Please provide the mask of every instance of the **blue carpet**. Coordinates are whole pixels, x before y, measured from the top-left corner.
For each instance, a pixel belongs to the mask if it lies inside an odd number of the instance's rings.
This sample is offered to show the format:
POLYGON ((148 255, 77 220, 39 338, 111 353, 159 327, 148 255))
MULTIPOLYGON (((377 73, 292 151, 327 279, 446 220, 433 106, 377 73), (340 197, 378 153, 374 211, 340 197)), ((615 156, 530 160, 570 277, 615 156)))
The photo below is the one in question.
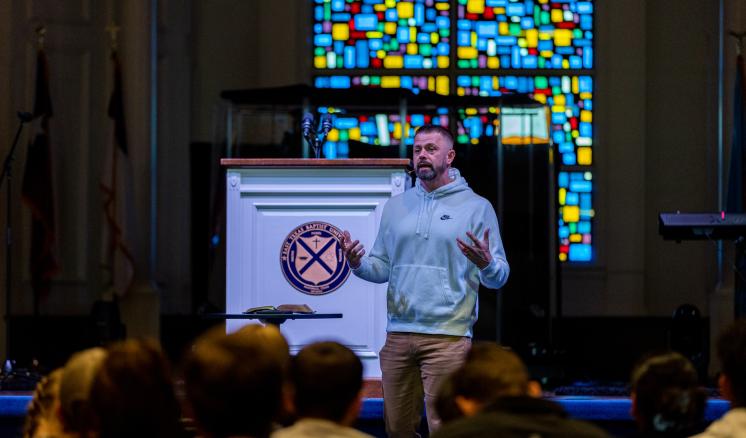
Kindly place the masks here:
MULTIPOLYGON (((563 406, 571 417, 588 421, 633 421, 630 414, 631 402, 629 398, 616 397, 566 396, 548 398, 563 406)), ((359 418, 365 420, 383 419, 383 398, 369 398, 364 400, 363 405, 359 418)), ((707 405, 705 416, 707 421, 712 421, 721 417, 729 408, 729 403, 721 399, 709 399, 707 405)))

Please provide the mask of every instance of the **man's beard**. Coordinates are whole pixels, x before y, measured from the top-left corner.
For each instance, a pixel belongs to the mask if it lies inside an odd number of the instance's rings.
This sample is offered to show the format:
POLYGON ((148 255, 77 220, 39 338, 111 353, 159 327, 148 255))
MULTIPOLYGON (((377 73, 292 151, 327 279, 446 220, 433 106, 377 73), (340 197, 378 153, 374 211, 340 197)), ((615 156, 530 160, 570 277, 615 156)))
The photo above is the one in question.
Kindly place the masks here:
POLYGON ((434 169, 430 167, 418 167, 417 170, 416 174, 418 178, 425 181, 429 181, 435 179, 436 175, 436 173, 434 169))
POLYGON ((444 169, 441 169, 434 165, 420 167, 419 164, 417 168, 416 174, 418 178, 424 181, 430 181, 436 179, 439 174, 441 174, 444 169))

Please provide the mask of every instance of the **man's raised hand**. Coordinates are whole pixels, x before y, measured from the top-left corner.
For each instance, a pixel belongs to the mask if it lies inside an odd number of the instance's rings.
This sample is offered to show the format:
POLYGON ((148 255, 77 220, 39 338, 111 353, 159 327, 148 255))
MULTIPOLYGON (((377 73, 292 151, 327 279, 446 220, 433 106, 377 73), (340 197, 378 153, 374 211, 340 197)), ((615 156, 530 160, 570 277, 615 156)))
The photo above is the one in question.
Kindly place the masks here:
POLYGON ((358 268, 360 265, 360 261, 365 252, 363 245, 357 240, 353 241, 349 232, 346 229, 343 233, 341 240, 342 249, 348 261, 349 266, 354 269, 358 268))
POLYGON ((457 237, 457 244, 462 253, 481 270, 488 266, 492 260, 492 257, 489 248, 489 229, 486 229, 482 240, 480 240, 472 233, 467 231, 467 235, 473 243, 473 245, 468 244, 457 237))

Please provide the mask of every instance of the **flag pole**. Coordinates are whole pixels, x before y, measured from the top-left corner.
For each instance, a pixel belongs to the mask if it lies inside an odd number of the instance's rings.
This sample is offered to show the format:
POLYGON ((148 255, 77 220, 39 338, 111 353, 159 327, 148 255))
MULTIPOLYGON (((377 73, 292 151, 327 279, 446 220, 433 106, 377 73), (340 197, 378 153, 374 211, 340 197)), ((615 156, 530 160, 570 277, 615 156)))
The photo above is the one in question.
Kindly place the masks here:
MULTIPOLYGON (((45 41, 47 30, 43 24, 36 27, 35 32, 37 36, 37 51, 42 52, 44 49, 45 41)), ((35 287, 33 287, 33 313, 34 317, 38 317, 40 313, 40 294, 39 290, 35 287)), ((35 90, 35 94, 39 91, 35 90)), ((36 109, 34 109, 34 113, 36 113, 36 109)), ((10 313, 8 313, 8 317, 10 317, 10 313)), ((8 293, 8 298, 10 295, 8 293)))
POLYGON ((9 352, 10 332, 9 328, 10 324, 11 308, 12 274, 12 228, 11 224, 12 214, 12 203, 11 199, 12 193, 11 187, 12 177, 12 167, 19 138, 25 123, 29 122, 33 117, 30 113, 22 112, 18 112, 19 124, 10 150, 4 161, 2 175, 0 175, 0 188, 7 178, 6 193, 6 266, 5 297, 5 312, 6 358, 9 352))

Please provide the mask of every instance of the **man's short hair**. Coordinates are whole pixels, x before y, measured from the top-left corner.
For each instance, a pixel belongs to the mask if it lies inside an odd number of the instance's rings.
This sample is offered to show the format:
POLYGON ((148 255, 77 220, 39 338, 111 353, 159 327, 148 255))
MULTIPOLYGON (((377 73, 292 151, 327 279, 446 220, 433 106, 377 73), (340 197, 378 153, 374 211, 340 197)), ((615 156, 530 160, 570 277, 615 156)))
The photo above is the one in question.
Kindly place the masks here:
POLYGON ((450 142, 451 147, 453 147, 455 143, 453 134, 447 128, 437 125, 427 124, 421 126, 417 129, 415 133, 415 137, 420 134, 437 133, 450 142))
POLYGON ((264 436, 269 434, 272 422, 281 410, 283 385, 289 359, 288 344, 275 326, 249 325, 227 336, 222 328, 213 329, 198 339, 191 352, 184 361, 183 372, 187 396, 197 422, 206 433, 214 437, 224 437, 234 435, 264 436))
POLYGON ((730 382, 733 398, 732 402, 735 407, 742 407, 746 406, 746 319, 741 319, 736 321, 725 329, 723 333, 719 336, 717 343, 718 356, 721 363, 722 373, 727 377, 730 382))
POLYGON ((514 353, 494 343, 482 342, 476 342, 472 347, 466 357, 463 365, 452 374, 453 396, 460 396, 477 401, 483 404, 489 403, 500 397, 507 396, 519 396, 528 394, 529 375, 525 366, 519 357, 514 353))
POLYGON ((291 377, 295 390, 295 407, 299 417, 321 418, 337 422, 342 420, 361 390, 363 368, 360 359, 348 348, 336 342, 319 342, 305 347, 294 357, 291 367, 291 377))

